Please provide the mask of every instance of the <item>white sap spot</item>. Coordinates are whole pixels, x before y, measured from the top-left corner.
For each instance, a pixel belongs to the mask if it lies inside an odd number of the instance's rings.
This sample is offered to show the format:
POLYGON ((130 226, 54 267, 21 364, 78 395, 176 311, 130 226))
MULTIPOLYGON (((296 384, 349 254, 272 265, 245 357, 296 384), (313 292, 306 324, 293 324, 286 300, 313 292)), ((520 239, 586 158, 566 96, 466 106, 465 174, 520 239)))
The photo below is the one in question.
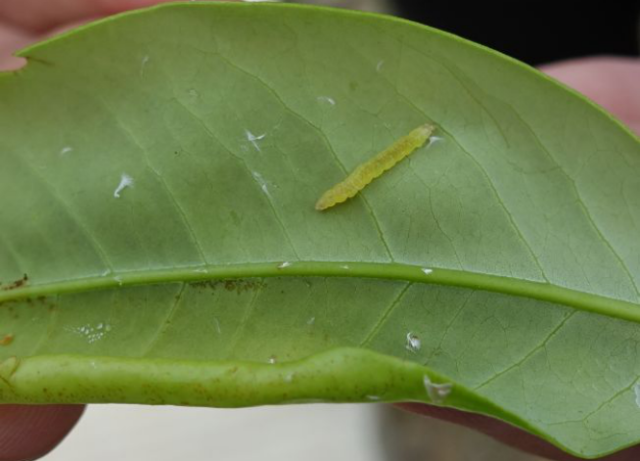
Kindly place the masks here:
POLYGON ((206 274, 208 273, 208 269, 204 268, 197 268, 199 269, 194 269, 193 273, 201 273, 206 274))
POLYGON ((453 387, 453 383, 443 383, 439 384, 433 383, 426 374, 423 379, 424 385, 429 397, 432 402, 437 404, 442 403, 451 392, 453 387))
POLYGON ((433 273, 433 270, 428 268, 422 268, 422 272, 426 275, 429 275, 433 273))
POLYGON ((379 401, 381 398, 379 396, 375 395, 367 395, 366 398, 371 401, 379 401))
POLYGON ((634 387, 635 399, 636 404, 640 409, 640 381, 636 383, 634 387))
POLYGON ((132 178, 128 175, 124 173, 121 176, 121 178, 119 183, 113 194, 115 198, 120 198, 120 194, 125 188, 129 187, 133 188, 134 186, 134 182, 132 178))
POLYGON ((64 156, 69 153, 73 151, 73 148, 69 146, 66 146, 62 148, 59 153, 60 156, 64 156))
POLYGON ((292 264, 289 262, 283 262, 276 267, 279 269, 283 269, 291 266, 292 264))
POLYGON ((376 67, 376 72, 380 73, 384 65, 384 60, 380 60, 377 64, 376 67))
POLYGON ((428 149, 432 144, 438 143, 444 141, 444 138, 439 136, 431 136, 429 139, 427 146, 428 149))
POLYGON ((271 196, 269 192, 267 184, 263 177, 258 173, 256 172, 252 172, 252 174, 254 178, 259 184, 262 190, 267 196, 271 197, 271 196))
POLYGON ((69 331, 75 334, 82 336, 87 342, 87 343, 92 344, 103 339, 106 334, 112 330, 109 324, 100 323, 96 325, 86 324, 80 327, 67 329, 69 331))
POLYGON ((147 55, 146 55, 142 58, 141 62, 140 71, 140 76, 143 77, 145 69, 146 66, 150 59, 151 58, 147 55))
POLYGON ((269 359, 270 360, 268 360, 270 364, 276 364, 277 360, 277 358, 276 357, 272 355, 269 359))
POLYGON ((320 96, 316 99, 320 102, 327 103, 332 106, 335 106, 336 104, 335 100, 333 98, 326 96, 320 96))
POLYGON ((216 326, 217 333, 220 334, 222 333, 220 323, 218 319, 214 317, 214 321, 216 326))
POLYGON ((340 267, 343 269, 348 270, 350 269, 349 265, 341 265, 340 267))
POLYGON ((308 319, 307 324, 309 325, 313 325, 315 322, 315 317, 310 317, 312 318, 308 319))
POLYGON ((258 152, 261 152, 261 149, 257 141, 259 141, 265 138, 266 137, 266 133, 258 136, 256 136, 249 131, 250 130, 245 130, 245 132, 247 139, 254 147, 258 152))
POLYGON ((284 381, 288 383, 292 382, 294 378, 295 374, 294 372, 290 372, 284 376, 284 381))
POLYGON ((405 346, 407 350, 414 353, 420 350, 421 346, 421 342, 418 336, 417 336, 411 332, 409 332, 406 336, 406 344, 405 346))

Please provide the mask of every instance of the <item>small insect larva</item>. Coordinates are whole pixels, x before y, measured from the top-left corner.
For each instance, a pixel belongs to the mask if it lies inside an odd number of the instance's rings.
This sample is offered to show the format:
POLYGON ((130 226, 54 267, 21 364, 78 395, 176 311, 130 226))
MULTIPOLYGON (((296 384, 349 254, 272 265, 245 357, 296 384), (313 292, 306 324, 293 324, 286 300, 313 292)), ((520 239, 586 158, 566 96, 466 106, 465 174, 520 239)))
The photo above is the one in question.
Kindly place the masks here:
POLYGON ((367 185, 424 144, 431 136, 435 129, 433 124, 427 123, 413 130, 407 135, 401 138, 389 147, 370 160, 360 165, 343 181, 337 184, 322 195, 315 205, 316 210, 324 210, 353 197, 367 185))

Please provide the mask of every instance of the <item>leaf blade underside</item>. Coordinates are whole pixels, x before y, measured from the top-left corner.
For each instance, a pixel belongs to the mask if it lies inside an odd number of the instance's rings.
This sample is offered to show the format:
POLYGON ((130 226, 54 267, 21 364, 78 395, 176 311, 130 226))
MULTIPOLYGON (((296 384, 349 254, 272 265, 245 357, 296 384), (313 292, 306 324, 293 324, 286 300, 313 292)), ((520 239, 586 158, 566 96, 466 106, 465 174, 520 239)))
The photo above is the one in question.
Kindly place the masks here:
POLYGON ((0 75, 0 281, 0 326, 14 339, 0 350, 4 402, 135 401, 150 403, 241 405, 319 398, 330 401, 404 400, 431 401, 422 377, 455 384, 444 404, 495 415, 540 435, 573 454, 591 458, 635 444, 640 437, 640 413, 633 390, 640 374, 637 354, 640 271, 639 223, 640 153, 639 140, 590 103, 521 64, 447 34, 393 18, 288 5, 187 5, 165 6, 104 21, 24 51, 31 63, 18 73, 0 75), (434 121, 442 140, 414 153, 352 200, 323 214, 312 209, 319 195, 355 167, 416 126, 434 121), (258 383, 224 402, 196 397, 232 385, 234 366, 258 383), (419 349, 407 347, 408 333, 420 338, 419 349), (188 381, 192 387, 176 391, 176 378, 188 381), (125 174, 134 182, 117 191, 125 174))

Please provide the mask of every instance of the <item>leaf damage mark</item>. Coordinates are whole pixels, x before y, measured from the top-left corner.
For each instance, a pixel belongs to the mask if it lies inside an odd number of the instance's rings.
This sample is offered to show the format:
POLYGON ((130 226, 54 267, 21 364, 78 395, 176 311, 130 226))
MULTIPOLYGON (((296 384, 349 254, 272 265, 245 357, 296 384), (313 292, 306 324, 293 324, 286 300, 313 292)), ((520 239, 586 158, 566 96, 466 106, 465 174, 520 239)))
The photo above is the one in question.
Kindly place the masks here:
POLYGON ((147 55, 146 55, 141 59, 140 72, 140 77, 142 78, 144 75, 145 69, 150 59, 151 58, 147 55))
POLYGON ((247 130, 245 130, 245 132, 247 139, 253 146, 258 152, 262 152, 258 142, 262 140, 266 137, 266 133, 257 136, 252 133, 251 131, 247 130))
POLYGON ((44 296, 40 296, 33 298, 32 297, 21 299, 9 299, 4 301, 0 301, 0 307, 6 307, 13 316, 14 319, 18 319, 21 317, 15 312, 14 305, 23 305, 25 304, 31 307, 35 307, 37 305, 41 305, 47 307, 50 312, 54 310, 56 306, 51 300, 51 298, 44 296))
POLYGON ((114 198, 119 198, 121 197, 121 193, 124 189, 128 187, 133 188, 134 186, 134 182, 133 178, 125 173, 122 173, 120 181, 118 185, 113 194, 114 198))
POLYGON ((442 142, 445 140, 444 137, 438 136, 431 136, 428 142, 426 147, 429 148, 434 144, 442 142))
POLYGON ((7 334, 1 339, 0 340, 0 346, 6 346, 10 345, 13 341, 14 339, 14 335, 12 334, 7 334))
POLYGON ((271 195, 268 189, 267 183, 260 173, 254 171, 253 170, 252 175, 256 181, 260 186, 260 187, 264 194, 271 198, 271 195))
POLYGON ((331 106, 335 106, 336 105, 336 101, 332 98, 327 96, 320 96, 316 99, 320 102, 327 103, 331 106))
POLYGON ((207 288, 215 291, 219 286, 230 292, 235 292, 238 294, 245 292, 262 289, 265 286, 264 282, 256 280, 234 279, 229 279, 223 280, 218 279, 214 280, 209 280, 193 282, 189 284, 191 287, 200 289, 207 288))
POLYGON ((411 332, 409 332, 406 336, 406 344, 405 348, 409 351, 413 353, 415 353, 419 351, 421 347, 421 341, 419 337, 411 332))
POLYGON ((59 155, 62 157, 69 153, 73 151, 73 148, 70 146, 65 146, 60 150, 59 155))
POLYGON ((27 285, 29 278, 27 274, 25 273, 22 278, 15 281, 11 282, 6 285, 0 288, 4 291, 9 291, 21 288, 27 285))

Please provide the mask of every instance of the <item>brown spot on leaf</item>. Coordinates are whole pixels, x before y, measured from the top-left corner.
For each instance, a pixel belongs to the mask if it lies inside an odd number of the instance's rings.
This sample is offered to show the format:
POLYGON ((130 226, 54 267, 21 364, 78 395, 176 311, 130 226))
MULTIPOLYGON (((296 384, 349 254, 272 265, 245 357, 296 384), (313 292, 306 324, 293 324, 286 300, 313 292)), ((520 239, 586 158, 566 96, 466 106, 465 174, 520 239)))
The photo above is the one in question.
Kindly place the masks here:
POLYGON ((14 339, 14 335, 12 334, 7 334, 1 339, 0 340, 0 346, 6 346, 10 345, 13 341, 14 339))
POLYGON ((36 298, 34 300, 44 306, 48 307, 50 309, 48 310, 52 310, 57 306, 53 303, 52 299, 44 296, 40 296, 36 298))
POLYGON ((22 278, 10 283, 7 285, 2 287, 3 292, 4 291, 8 291, 20 288, 26 285, 29 279, 28 275, 24 274, 22 278))
POLYGON ((190 284, 192 287, 201 289, 206 288, 213 290, 219 287, 221 287, 228 291, 234 291, 239 294, 245 292, 259 289, 264 286, 263 281, 238 279, 228 279, 226 280, 210 280, 194 282, 190 284))

